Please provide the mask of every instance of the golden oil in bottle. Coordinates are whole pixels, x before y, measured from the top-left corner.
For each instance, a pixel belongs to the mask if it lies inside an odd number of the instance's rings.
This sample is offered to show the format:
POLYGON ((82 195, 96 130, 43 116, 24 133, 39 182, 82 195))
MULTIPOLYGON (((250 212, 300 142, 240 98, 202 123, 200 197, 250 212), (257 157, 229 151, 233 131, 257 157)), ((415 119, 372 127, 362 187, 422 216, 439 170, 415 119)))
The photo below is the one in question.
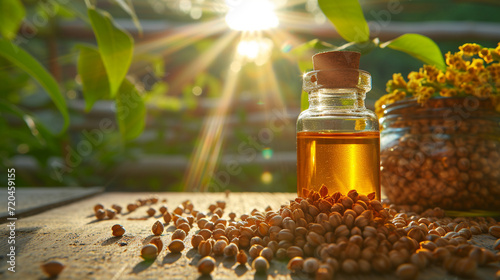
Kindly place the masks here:
POLYGON ((306 188, 318 191, 323 184, 327 186, 330 193, 338 191, 346 195, 350 189, 355 189, 361 194, 367 194, 372 192, 376 192, 376 197, 380 199, 380 188, 379 169, 373 167, 379 166, 380 137, 378 132, 346 133, 311 132, 299 132, 297 135, 297 157, 298 195, 302 195, 302 188, 306 188))

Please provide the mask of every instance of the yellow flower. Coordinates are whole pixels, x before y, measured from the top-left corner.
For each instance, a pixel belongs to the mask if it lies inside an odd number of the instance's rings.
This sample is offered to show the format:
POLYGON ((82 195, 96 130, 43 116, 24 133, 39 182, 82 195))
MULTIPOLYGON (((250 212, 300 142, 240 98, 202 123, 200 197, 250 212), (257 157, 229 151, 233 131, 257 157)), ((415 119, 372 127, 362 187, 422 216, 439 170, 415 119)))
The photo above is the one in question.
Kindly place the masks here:
POLYGON ((446 80, 450 82, 453 82, 454 81, 456 76, 456 72, 455 71, 451 69, 447 69, 445 73, 446 80))
POLYGON ((469 64, 468 68, 474 68, 479 70, 483 70, 484 69, 484 65, 483 60, 475 58, 474 58, 470 64, 469 64))
POLYGON ((434 94, 435 90, 433 87, 425 86, 421 87, 418 91, 418 94, 421 95, 427 95, 431 96, 430 95, 434 94))
POLYGON ((426 75, 429 81, 435 81, 437 78, 437 76, 440 71, 434 66, 428 65, 424 65, 423 68, 424 75, 426 75))
POLYGON ((451 97, 450 93, 448 88, 442 88, 439 93, 440 93, 441 96, 446 97, 451 97))
POLYGON ((447 65, 455 67, 455 65, 463 63, 462 56, 462 52, 458 52, 454 54, 451 54, 451 52, 449 52, 445 55, 446 59, 446 63, 447 65))
POLYGON ((470 43, 459 47, 460 51, 453 53, 449 52, 445 55, 447 68, 443 71, 431 65, 425 65, 417 71, 414 71, 408 74, 408 81, 406 82, 400 74, 394 74, 392 78, 387 84, 387 94, 379 99, 376 103, 376 110, 377 114, 382 113, 381 108, 383 106, 411 96, 421 104, 425 104, 429 98, 436 96, 451 97, 461 95, 470 95, 482 98, 489 98, 500 113, 500 63, 498 63, 500 56, 500 43, 494 48, 484 48, 477 44, 470 43))
POLYGON ((472 76, 476 76, 477 71, 476 68, 472 67, 468 67, 467 69, 467 73, 472 76))
POLYGON ((428 101, 427 100, 432 96, 429 94, 426 93, 418 95, 417 100, 418 103, 423 105, 424 104, 428 101))
POLYGON ((441 96, 446 97, 452 97, 457 95, 458 93, 456 89, 454 88, 442 88, 439 93, 440 93, 441 96))
POLYGON ((485 83, 489 83, 490 82, 490 78, 488 73, 486 72, 482 72, 480 73, 476 76, 477 78, 477 83, 481 84, 485 83))
POLYGON ((478 54, 480 58, 481 56, 481 58, 486 56, 489 55, 490 55, 490 50, 487 48, 482 48, 480 52, 478 54))
POLYGON ((478 53, 479 57, 480 57, 484 59, 486 63, 489 63, 493 61, 492 57, 491 52, 488 48, 484 48, 478 53))
POLYGON ((461 60, 456 60, 452 66, 456 69, 459 70, 466 70, 467 68, 467 63, 465 61, 461 60))
POLYGON ((442 84, 446 82, 446 77, 444 73, 440 71, 438 75, 437 76, 436 82, 437 80, 437 82, 442 84))
POLYGON ((413 79, 409 81, 407 85, 407 89, 411 92, 415 92, 416 90, 421 84, 420 80, 417 80, 413 79))
POLYGON ((413 71, 408 74, 408 79, 410 80, 414 79, 416 80, 424 78, 423 74, 419 72, 418 72, 413 71))
POLYGON ((479 87, 475 88, 474 93, 473 91, 474 96, 481 98, 486 98, 490 97, 492 90, 492 89, 490 85, 486 85, 479 87))
POLYGON ((461 85, 465 83, 470 82, 470 75, 466 74, 464 74, 460 73, 455 76, 455 81, 454 79, 453 85, 458 88, 462 86, 461 85))
POLYGON ((472 43, 467 43, 459 47, 459 48, 465 55, 472 56, 476 54, 480 51, 481 47, 480 45, 472 43))
POLYGON ((462 83, 460 87, 465 93, 466 94, 470 95, 474 94, 475 90, 474 86, 468 83, 462 83))
POLYGON ((488 55, 483 58, 486 63, 490 63, 493 62, 493 56, 490 54, 488 55))

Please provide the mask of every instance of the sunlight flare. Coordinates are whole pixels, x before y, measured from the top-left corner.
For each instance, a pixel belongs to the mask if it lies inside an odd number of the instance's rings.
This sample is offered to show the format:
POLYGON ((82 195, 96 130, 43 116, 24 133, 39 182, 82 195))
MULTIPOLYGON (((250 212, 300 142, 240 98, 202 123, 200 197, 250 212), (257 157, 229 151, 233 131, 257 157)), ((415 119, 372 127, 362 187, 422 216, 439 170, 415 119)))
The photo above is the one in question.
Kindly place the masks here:
POLYGON ((243 31, 254 31, 265 30, 277 27, 279 24, 279 20, 274 10, 275 8, 274 4, 268 0, 254 0, 232 1, 228 0, 226 2, 229 9, 225 19, 227 24, 232 30, 243 31))

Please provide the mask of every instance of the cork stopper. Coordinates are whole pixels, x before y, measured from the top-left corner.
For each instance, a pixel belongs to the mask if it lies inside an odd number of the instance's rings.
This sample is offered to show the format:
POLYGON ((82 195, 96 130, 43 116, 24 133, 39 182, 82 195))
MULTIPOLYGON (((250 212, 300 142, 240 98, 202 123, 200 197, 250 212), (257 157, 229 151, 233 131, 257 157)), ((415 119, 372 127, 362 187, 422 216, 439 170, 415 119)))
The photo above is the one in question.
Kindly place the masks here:
POLYGON ((318 84, 320 84, 324 87, 331 88, 352 88, 357 86, 359 75, 359 66, 360 54, 359 52, 345 51, 332 51, 315 54, 312 58, 314 70, 319 70, 317 76, 318 84))

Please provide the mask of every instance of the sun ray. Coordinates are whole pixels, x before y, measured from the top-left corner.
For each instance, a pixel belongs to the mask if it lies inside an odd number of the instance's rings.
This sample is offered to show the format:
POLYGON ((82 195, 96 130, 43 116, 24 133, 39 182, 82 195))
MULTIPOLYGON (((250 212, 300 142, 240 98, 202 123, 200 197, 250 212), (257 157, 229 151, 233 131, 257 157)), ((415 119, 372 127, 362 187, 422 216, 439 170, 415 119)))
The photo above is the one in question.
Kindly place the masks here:
POLYGON ((168 55, 174 53, 183 48, 192 44, 201 39, 210 37, 228 30, 223 19, 216 19, 210 21, 191 24, 160 33, 141 43, 136 48, 136 52, 140 54, 157 51, 161 51, 163 55, 168 55))
POLYGON ((173 91, 184 85, 188 82, 199 73, 205 70, 222 52, 225 48, 231 44, 238 34, 237 32, 230 32, 225 34, 220 38, 216 42, 213 46, 212 46, 200 56, 189 64, 180 74, 174 76, 173 82, 171 87, 173 91))
MULTIPOLYGON (((185 177, 184 188, 185 191, 205 191, 209 189, 214 171, 217 165, 223 140, 224 125, 226 117, 233 99, 239 76, 237 71, 228 69, 228 76, 225 83, 219 105, 211 110, 208 117, 204 123, 199 138, 199 142, 194 151, 191 157, 185 177)), ((213 191, 222 191, 226 186, 221 186, 217 184, 211 187, 213 191)), ((241 61, 241 56, 235 54, 234 61, 241 61)))

